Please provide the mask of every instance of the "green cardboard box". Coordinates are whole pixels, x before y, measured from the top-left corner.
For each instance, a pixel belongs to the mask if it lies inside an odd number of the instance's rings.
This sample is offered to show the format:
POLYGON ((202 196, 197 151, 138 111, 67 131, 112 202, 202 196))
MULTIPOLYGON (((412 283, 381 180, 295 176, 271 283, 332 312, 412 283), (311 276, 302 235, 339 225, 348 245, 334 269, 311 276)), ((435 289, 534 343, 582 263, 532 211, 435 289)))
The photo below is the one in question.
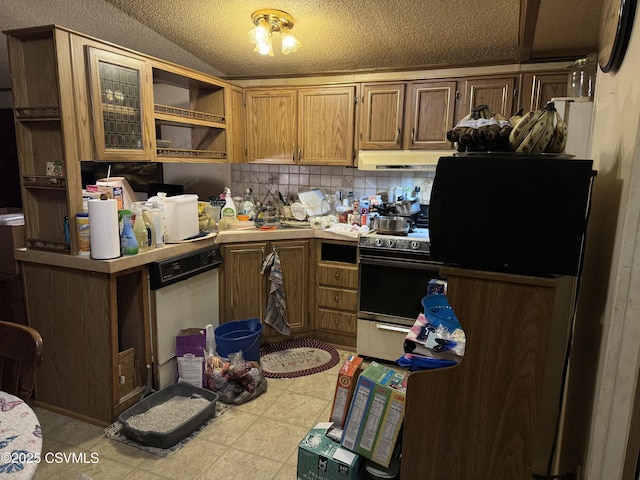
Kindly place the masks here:
POLYGON ((360 455, 341 447, 339 442, 328 437, 327 433, 334 424, 331 422, 320 422, 313 427, 301 442, 298 449, 297 480, 358 480, 361 463, 360 455))
POLYGON ((360 374, 352 400, 340 445, 385 467, 389 467, 403 421, 406 401, 406 376, 402 373, 373 362, 360 374))

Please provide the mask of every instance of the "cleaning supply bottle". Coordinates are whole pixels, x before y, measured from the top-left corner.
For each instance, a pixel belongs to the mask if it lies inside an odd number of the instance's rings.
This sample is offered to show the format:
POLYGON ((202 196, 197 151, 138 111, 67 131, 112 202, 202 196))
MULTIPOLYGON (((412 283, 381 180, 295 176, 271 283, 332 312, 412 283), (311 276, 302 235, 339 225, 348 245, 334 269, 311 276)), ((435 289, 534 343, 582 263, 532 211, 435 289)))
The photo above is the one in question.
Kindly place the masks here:
POLYGON ((225 187, 224 194, 225 204, 222 208, 221 213, 221 219, 219 223, 219 229, 222 230, 230 229, 236 222, 236 217, 237 213, 235 203, 231 195, 230 189, 227 187, 225 187))
POLYGON ((149 245, 148 234, 145 223, 143 217, 142 210, 142 206, 138 203, 133 203, 132 207, 135 217, 133 225, 133 229, 136 240, 138 244, 138 252, 144 252, 148 251, 149 245))
POLYGON ((248 215, 250 219, 253 219, 255 215, 255 201, 254 201, 251 188, 246 188, 245 193, 243 204, 243 214, 248 215))
POLYGON ((148 239, 148 246, 150 250, 156 248, 156 239, 155 228, 152 215, 151 209, 152 205, 148 203, 145 203, 142 212, 145 225, 147 231, 148 239))
POLYGON ((134 255, 138 253, 138 244, 131 224, 132 210, 119 210, 122 220, 123 227, 121 234, 121 251, 122 255, 134 255))
POLYGON ((149 206, 149 215, 155 235, 155 247, 160 248, 165 246, 166 230, 166 224, 164 206, 164 200, 168 195, 164 192, 158 192, 157 196, 154 196, 147 199, 149 206))
POLYGON ((237 216, 236 206, 231 194, 229 187, 225 187, 224 196, 225 194, 225 204, 222 209, 221 216, 229 218, 237 216))

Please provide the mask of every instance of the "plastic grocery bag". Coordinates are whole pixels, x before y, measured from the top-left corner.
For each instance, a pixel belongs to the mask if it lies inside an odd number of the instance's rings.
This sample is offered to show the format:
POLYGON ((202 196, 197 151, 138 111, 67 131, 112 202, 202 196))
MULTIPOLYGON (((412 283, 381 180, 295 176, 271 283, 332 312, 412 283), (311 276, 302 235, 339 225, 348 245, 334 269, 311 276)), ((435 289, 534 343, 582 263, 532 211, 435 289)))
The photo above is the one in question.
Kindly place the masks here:
POLYGON ((435 294, 426 296, 421 300, 425 311, 419 315, 406 337, 403 345, 405 353, 397 362, 401 365, 411 369, 440 368, 454 365, 462 361, 466 343, 466 337, 459 321, 448 302, 446 295, 435 294))
POLYGON ((205 333, 199 329, 188 329, 180 332, 176 339, 176 354, 178 366, 178 383, 182 382, 187 383, 199 388, 203 388, 204 372, 205 348, 205 333))
POLYGON ((216 354, 207 354, 205 368, 205 387, 217 393, 221 402, 229 404, 242 404, 258 396, 267 390, 267 380, 263 375, 259 362, 245 360, 242 351, 229 354, 229 360, 225 361, 216 354))

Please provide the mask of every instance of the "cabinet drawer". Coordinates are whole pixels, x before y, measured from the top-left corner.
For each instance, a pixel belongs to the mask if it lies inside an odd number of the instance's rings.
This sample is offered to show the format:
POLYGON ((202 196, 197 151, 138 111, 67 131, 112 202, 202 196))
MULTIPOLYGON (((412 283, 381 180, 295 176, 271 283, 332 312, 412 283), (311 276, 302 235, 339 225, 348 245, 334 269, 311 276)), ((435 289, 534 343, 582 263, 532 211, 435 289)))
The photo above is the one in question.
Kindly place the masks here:
POLYGON ((357 308, 357 291, 338 289, 334 288, 320 287, 317 294, 317 301, 318 307, 324 307, 351 312, 355 312, 357 308))
POLYGON ((357 267, 353 268, 329 265, 319 264, 317 270, 317 281, 319 285, 325 285, 357 289, 358 273, 357 267))
POLYGON ((356 327, 357 323, 356 314, 335 311, 319 308, 317 312, 316 321, 317 323, 316 328, 320 330, 344 333, 356 336, 356 327))

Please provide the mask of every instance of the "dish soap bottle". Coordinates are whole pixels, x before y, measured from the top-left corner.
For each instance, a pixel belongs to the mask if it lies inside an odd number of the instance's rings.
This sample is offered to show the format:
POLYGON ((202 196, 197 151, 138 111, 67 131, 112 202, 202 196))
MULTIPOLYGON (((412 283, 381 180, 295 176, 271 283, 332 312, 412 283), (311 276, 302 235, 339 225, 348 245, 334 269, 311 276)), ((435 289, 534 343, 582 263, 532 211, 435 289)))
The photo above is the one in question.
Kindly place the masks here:
POLYGON ((225 187, 224 194, 225 204, 222 208, 221 213, 221 219, 219 223, 219 229, 221 230, 230 229, 235 222, 236 217, 237 213, 235 203, 231 195, 230 189, 227 187, 225 187))

